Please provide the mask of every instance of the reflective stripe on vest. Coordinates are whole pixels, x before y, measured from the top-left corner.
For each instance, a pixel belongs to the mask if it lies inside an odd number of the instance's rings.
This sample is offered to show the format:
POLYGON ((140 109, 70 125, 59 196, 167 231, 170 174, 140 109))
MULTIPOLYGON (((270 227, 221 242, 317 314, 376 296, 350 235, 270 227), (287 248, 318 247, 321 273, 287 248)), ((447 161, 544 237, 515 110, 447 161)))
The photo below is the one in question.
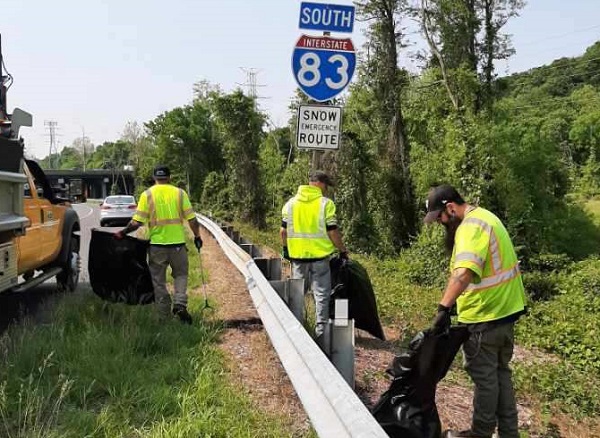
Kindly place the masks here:
POLYGON ((136 210, 135 214, 133 215, 136 215, 145 219, 148 219, 149 215, 147 212, 139 211, 141 210, 136 210))
POLYGON ((501 284, 509 281, 519 276, 520 275, 520 271, 518 263, 508 270, 499 272, 494 275, 487 277, 483 278, 480 283, 476 284, 471 283, 466 289, 466 292, 476 292, 493 287, 497 286, 501 284))
MULTIPOLYGON (((490 236, 490 241, 489 248, 490 258, 492 262, 491 266, 494 273, 500 272, 502 269, 502 264, 498 240, 490 224, 489 224, 478 218, 467 218, 460 224, 470 225, 468 224, 475 225, 479 227, 490 236)), ((475 254, 466 252, 463 252, 455 255, 455 261, 468 260, 476 263, 481 267, 483 267, 484 261, 475 254)))
POLYGON ((316 239, 323 238, 329 238, 326 230, 325 215, 325 210, 328 198, 324 197, 321 200, 318 223, 318 231, 315 233, 299 233, 295 231, 294 227, 293 210, 293 206, 294 202, 289 202, 288 206, 287 229, 287 238, 312 238, 316 239))

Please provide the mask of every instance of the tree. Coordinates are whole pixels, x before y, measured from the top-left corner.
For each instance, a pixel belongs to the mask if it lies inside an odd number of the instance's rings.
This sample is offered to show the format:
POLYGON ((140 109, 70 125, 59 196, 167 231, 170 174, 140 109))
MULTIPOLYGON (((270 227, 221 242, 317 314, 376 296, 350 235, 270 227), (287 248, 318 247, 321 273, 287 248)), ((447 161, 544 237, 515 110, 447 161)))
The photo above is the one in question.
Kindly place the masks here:
POLYGON ((156 147, 156 160, 171 167, 172 179, 173 183, 187 188, 192 199, 200 199, 205 177, 212 171, 223 171, 224 165, 221 145, 212 118, 212 114, 206 102, 196 100, 193 104, 176 108, 160 115, 153 120, 146 123, 146 127, 156 147))
POLYGON ((263 229, 266 224, 266 216, 265 197, 260 182, 259 149, 263 136, 263 126, 266 118, 256 110, 254 99, 246 96, 239 90, 229 94, 213 94, 211 98, 211 105, 214 111, 224 146, 224 154, 227 166, 226 173, 231 196, 232 205, 236 218, 263 229))
POLYGON ((377 129, 383 130, 383 137, 379 136, 378 152, 381 170, 378 176, 379 190, 376 194, 380 203, 381 232, 385 235, 384 240, 390 243, 392 250, 396 251, 409 244, 410 239, 416 232, 416 208, 410 172, 410 144, 406 135, 402 107, 402 92, 406 82, 406 74, 398 68, 398 50, 402 45, 403 32, 400 26, 401 19, 408 17, 407 4, 402 0, 369 0, 358 3, 360 15, 370 23, 368 32, 369 40, 368 47, 372 57, 365 63, 363 78, 368 88, 374 95, 373 115, 377 129))
POLYGON ((144 186, 147 179, 148 179, 155 164, 155 160, 156 149, 150 138, 145 131, 144 127, 135 122, 129 121, 125 126, 121 136, 121 140, 130 144, 130 155, 129 164, 133 165, 135 180, 135 187, 139 190, 144 186))
POLYGON ((495 73, 494 63, 498 60, 507 58, 514 53, 509 36, 500 33, 511 17, 517 16, 526 3, 522 0, 420 0, 419 11, 422 31, 431 51, 434 61, 431 65, 439 67, 442 79, 454 108, 458 112, 477 113, 483 108, 490 108, 494 98, 492 90, 495 73))
POLYGON ((76 138, 72 143, 71 147, 75 149, 79 154, 81 156, 83 169, 86 169, 88 167, 88 163, 91 158, 95 148, 90 138, 86 136, 81 136, 83 137, 76 138))

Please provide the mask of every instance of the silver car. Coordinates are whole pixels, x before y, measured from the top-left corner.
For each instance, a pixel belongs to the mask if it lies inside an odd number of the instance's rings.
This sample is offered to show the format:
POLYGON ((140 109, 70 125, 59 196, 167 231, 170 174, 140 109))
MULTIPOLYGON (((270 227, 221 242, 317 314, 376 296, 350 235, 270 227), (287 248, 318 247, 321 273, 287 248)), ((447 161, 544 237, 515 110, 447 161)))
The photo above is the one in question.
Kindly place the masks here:
POLYGON ((130 221, 136 210, 137 206, 134 197, 130 195, 117 195, 113 196, 109 196, 101 203, 100 222, 100 226, 119 225, 125 225, 130 221))

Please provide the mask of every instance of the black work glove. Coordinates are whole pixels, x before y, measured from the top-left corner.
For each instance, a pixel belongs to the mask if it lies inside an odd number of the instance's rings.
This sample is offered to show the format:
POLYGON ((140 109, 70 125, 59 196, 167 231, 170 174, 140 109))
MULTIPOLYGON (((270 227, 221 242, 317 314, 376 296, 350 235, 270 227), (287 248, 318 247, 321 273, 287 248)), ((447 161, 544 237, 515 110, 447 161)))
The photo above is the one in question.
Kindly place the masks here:
POLYGON ((282 258, 287 259, 285 260, 290 260, 290 256, 289 254, 288 247, 284 245, 281 254, 282 258))
POLYGON ((438 305, 438 310, 437 314, 432 323, 432 326, 435 332, 440 333, 444 332, 451 326, 451 321, 450 308, 446 307, 441 304, 438 305))
POLYGON ((347 251, 344 251, 339 253, 339 257, 343 260, 349 260, 349 255, 347 251))
POLYGON ((202 247, 203 243, 202 238, 201 240, 200 236, 198 236, 194 238, 194 244, 199 252, 202 247))

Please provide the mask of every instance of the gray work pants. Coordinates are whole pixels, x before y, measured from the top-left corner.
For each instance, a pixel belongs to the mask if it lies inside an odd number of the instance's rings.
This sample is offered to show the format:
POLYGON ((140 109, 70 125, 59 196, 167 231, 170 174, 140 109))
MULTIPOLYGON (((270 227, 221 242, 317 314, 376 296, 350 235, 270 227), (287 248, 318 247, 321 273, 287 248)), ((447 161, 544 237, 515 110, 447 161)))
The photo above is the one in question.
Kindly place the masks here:
POLYGON ((514 342, 514 323, 506 323, 497 325, 485 324, 473 329, 470 337, 463 346, 466 370, 475 384, 475 390, 473 404, 474 409, 471 430, 478 434, 491 437, 497 425, 500 438, 518 438, 518 416, 512 378, 512 374, 509 364, 513 354, 514 342))
POLYGON ((328 321, 329 317, 329 305, 331 293, 331 275, 329 263, 329 258, 312 262, 302 262, 292 261, 292 279, 305 279, 305 294, 310 288, 314 297, 316 312, 316 322, 315 335, 318 337, 322 335, 325 329, 325 325, 328 321))
POLYGON ((185 245, 177 246, 172 246, 150 245, 149 252, 149 267, 155 294, 155 301, 160 315, 165 316, 169 315, 171 311, 171 299, 166 286, 166 275, 167 267, 171 266, 174 283, 174 305, 187 307, 187 299, 188 257, 187 250, 185 245))

